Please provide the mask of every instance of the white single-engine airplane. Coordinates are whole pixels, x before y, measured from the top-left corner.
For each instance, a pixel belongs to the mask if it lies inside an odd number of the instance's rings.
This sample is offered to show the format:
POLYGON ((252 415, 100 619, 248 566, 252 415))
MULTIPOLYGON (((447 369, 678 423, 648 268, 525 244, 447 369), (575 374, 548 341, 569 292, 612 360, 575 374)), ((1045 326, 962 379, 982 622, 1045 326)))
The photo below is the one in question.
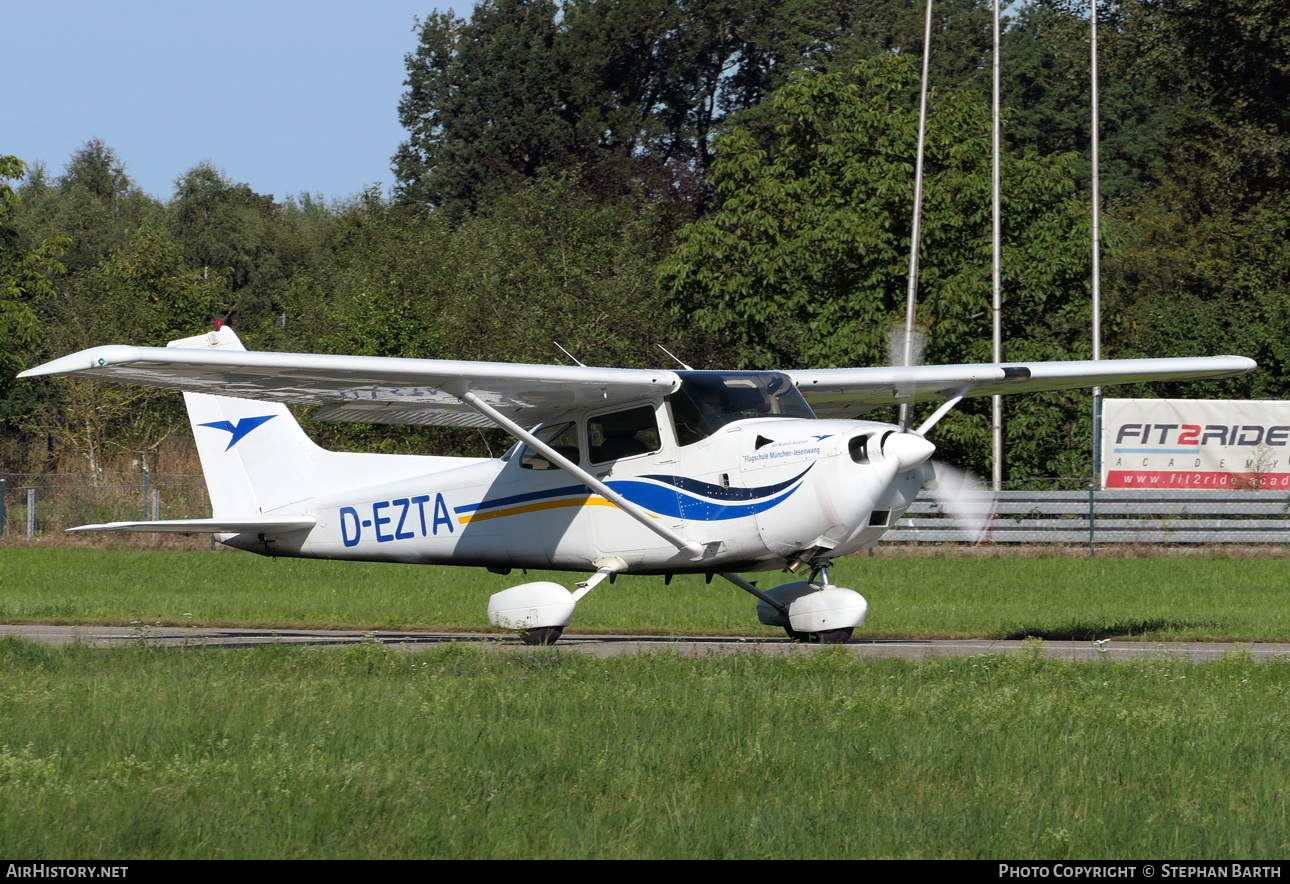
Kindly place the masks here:
POLYGON ((183 391, 212 503, 213 518, 82 526, 76 531, 211 532, 224 544, 265 555, 479 566, 504 574, 517 567, 592 573, 573 592, 554 582, 525 583, 491 596, 488 613, 493 626, 516 629, 528 643, 553 643, 572 619, 577 602, 602 581, 618 574, 718 574, 758 598, 758 618, 801 640, 844 642, 864 620, 868 604, 859 593, 830 584, 830 560, 874 546, 934 475, 927 432, 963 397, 1147 381, 1232 376, 1252 370, 1253 360, 1234 357, 862 368, 778 372, 615 369, 246 351, 230 327, 217 325, 216 331, 157 347, 106 346, 88 349, 23 372, 20 377, 62 375, 183 391), (519 441, 497 459, 329 452, 312 443, 286 405, 322 406, 315 420, 504 428, 519 441), (918 429, 853 418, 871 408, 934 398, 946 400, 918 429), (810 577, 762 591, 735 572, 786 569, 810 577))

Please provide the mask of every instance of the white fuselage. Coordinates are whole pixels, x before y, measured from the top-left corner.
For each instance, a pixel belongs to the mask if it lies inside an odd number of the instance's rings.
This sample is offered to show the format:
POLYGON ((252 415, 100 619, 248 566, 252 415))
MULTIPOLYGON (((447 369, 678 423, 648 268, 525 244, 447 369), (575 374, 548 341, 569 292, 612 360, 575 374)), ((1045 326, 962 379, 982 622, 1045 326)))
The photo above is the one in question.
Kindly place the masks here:
MULTIPOLYGON (((925 475, 918 469, 879 477, 877 467, 854 454, 856 437, 878 436, 898 428, 868 421, 754 417, 726 425, 704 439, 680 446, 660 400, 659 450, 595 464, 585 442, 575 456, 579 465, 682 536, 705 546, 705 557, 696 563, 570 475, 550 465, 535 470, 519 445, 505 457, 491 460, 427 458, 424 472, 417 469, 417 458, 398 457, 397 472, 404 477, 330 493, 320 486, 315 496, 265 515, 306 514, 318 519, 313 529, 269 538, 245 534, 220 538, 228 544, 264 554, 337 559, 591 571, 604 556, 617 556, 631 573, 677 573, 775 569, 796 554, 813 549, 830 557, 871 547, 913 501, 925 475)), ((348 455, 332 454, 340 466, 348 455)), ((576 428, 583 435, 586 418, 576 428)))

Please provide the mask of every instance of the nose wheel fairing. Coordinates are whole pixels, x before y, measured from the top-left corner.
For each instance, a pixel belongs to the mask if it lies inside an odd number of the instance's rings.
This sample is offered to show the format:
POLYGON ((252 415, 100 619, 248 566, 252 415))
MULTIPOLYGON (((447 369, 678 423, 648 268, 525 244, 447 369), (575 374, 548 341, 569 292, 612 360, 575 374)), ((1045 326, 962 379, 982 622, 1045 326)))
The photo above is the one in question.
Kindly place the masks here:
POLYGON ((863 624, 867 613, 868 604, 864 597, 853 590, 828 584, 808 581, 796 581, 765 590, 757 605, 758 620, 764 624, 784 628, 792 638, 795 634, 809 636, 855 629, 863 624))

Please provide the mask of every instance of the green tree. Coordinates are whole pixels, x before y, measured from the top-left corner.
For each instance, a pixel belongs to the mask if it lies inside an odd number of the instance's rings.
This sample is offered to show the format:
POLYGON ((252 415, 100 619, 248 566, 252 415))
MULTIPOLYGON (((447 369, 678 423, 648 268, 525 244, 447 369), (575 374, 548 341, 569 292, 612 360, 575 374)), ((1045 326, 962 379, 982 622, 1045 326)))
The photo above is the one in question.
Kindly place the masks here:
POLYGON ((162 205, 138 189, 127 173, 125 164, 114 151, 100 140, 92 139, 74 153, 59 177, 49 180, 42 167, 29 176, 21 187, 22 205, 15 215, 25 247, 32 248, 51 236, 68 236, 68 249, 63 260, 70 278, 94 267, 124 242, 130 229, 146 221, 156 221, 161 215, 162 205))
POLYGON ((0 361, 0 384, 8 385, 14 372, 23 368, 23 356, 30 353, 38 344, 41 330, 39 320, 32 306, 35 299, 52 294, 51 276, 66 272, 59 260, 67 247, 67 237, 50 237, 36 249, 25 249, 20 246, 18 229, 14 226, 12 217, 21 200, 8 183, 23 176, 27 164, 13 156, 0 156, 0 361))
MULTIPOLYGON (((829 61, 828 67, 812 65, 814 69, 846 72, 862 61, 878 54, 894 53, 921 59, 924 52, 926 4, 923 0, 865 0, 841 5, 846 17, 827 16, 820 24, 836 20, 843 25, 832 32, 816 30, 824 39, 802 55, 813 61, 822 57, 829 61)), ((959 88, 989 90, 989 54, 991 50, 991 0, 937 0, 933 6, 932 53, 929 62, 930 81, 942 89, 959 88)), ((1015 4, 1005 0, 1004 10, 1015 4)))
POLYGON ((650 367, 668 361, 655 345, 687 349, 692 344, 672 321, 655 279, 656 267, 672 243, 666 207, 636 196, 609 203, 579 189, 576 174, 540 178, 508 199, 496 201, 456 230, 453 250, 459 255, 441 320, 447 343, 460 358, 538 363, 567 361, 552 342, 558 342, 587 364, 624 367, 650 367))
POLYGON ((14 216, 21 200, 8 182, 22 178, 27 164, 13 156, 0 156, 0 424, 3 428, 4 449, 0 454, 6 462, 16 459, 10 444, 20 438, 34 400, 30 390, 16 384, 15 374, 31 365, 41 348, 43 329, 35 305, 54 291, 52 279, 65 272, 61 259, 68 247, 68 237, 51 235, 34 247, 28 248, 21 243, 20 230, 14 225, 14 216))
MULTIPOLYGON (((852 79, 837 73, 804 75, 770 97, 778 138, 765 148, 741 128, 718 140, 713 177, 720 208, 680 232, 677 247, 661 267, 661 281, 678 315, 728 344, 739 367, 833 367, 885 363, 887 331, 902 320, 907 279, 918 116, 909 95, 917 90, 918 72, 912 59, 888 54, 863 62, 852 79)), ((988 107, 972 91, 935 92, 929 115, 918 317, 929 333, 926 362, 988 361, 990 352, 990 160, 988 107)), ((1071 198, 1070 156, 1009 155, 1003 159, 1005 347, 1009 359, 1073 358, 1089 354, 1087 211, 1071 198)), ((1078 421, 1063 419, 1037 438, 1036 414, 1054 409, 1063 414, 1078 404, 1078 394, 1029 397, 1011 410, 1013 476, 1076 469, 1067 452, 1081 449, 1078 421)), ((980 404, 969 404, 938 427, 938 443, 979 470, 988 451, 988 427, 980 404)))
POLYGON ((1192 0, 1151 0, 1128 6, 1124 28, 1128 54, 1139 70, 1146 70, 1159 79, 1179 111, 1181 129, 1174 153, 1178 160, 1212 176, 1213 180, 1191 179, 1186 182, 1201 206, 1208 197, 1227 203, 1234 198, 1249 206, 1272 190, 1281 190, 1290 171, 1290 106, 1284 98, 1290 91, 1290 3, 1285 0, 1247 0, 1218 4, 1192 0))
MULTIPOLYGON (((403 204, 388 204, 374 191, 339 215, 332 235, 330 259, 294 275, 282 299, 289 318, 274 340, 281 349, 410 357, 547 363, 567 361, 554 344, 556 340, 589 364, 645 367, 667 361, 655 343, 676 350, 682 330, 672 323, 655 281, 655 267, 669 245, 672 227, 667 207, 636 196, 613 202, 579 188, 577 174, 545 176, 485 204, 480 210, 455 226, 441 213, 403 204)), ((453 430, 326 425, 310 429, 330 444, 398 451, 427 451, 482 454, 502 441, 453 430)))
POLYGON ((1189 0, 1159 0, 1134 7, 1124 26, 1140 65, 1158 72, 1179 110, 1179 134, 1157 188, 1140 203, 1116 214, 1124 248, 1113 253, 1107 265, 1108 296, 1128 320, 1114 342, 1126 352, 1153 355, 1198 355, 1217 352, 1237 353, 1258 359, 1262 370, 1236 379, 1165 387, 1161 392, 1175 397, 1288 397, 1290 360, 1285 331, 1290 318, 1290 198, 1285 181, 1290 171, 1290 110, 1283 99, 1290 86, 1290 3, 1260 0, 1210 5, 1189 0))
POLYGON ((535 178, 540 170, 580 173, 589 188, 616 198, 627 190, 647 191, 657 199, 682 198, 700 207, 706 195, 701 182, 712 161, 712 138, 731 114, 752 108, 808 59, 826 60, 854 16, 848 3, 783 3, 773 0, 490 0, 476 5, 469 20, 438 13, 420 24, 420 46, 407 57, 408 77, 399 115, 410 136, 393 159, 400 199, 446 209, 455 217, 478 207, 491 191, 535 178))
MULTIPOLYGON (((51 317, 46 336, 47 346, 55 353, 61 354, 108 342, 131 342, 159 346, 172 339, 192 336, 228 311, 223 298, 228 288, 219 277, 205 277, 185 264, 178 248, 159 225, 145 224, 131 231, 125 243, 89 272, 80 275, 64 292, 57 293, 46 307, 51 317)), ((84 380, 54 379, 51 383, 58 397, 45 403, 38 419, 56 438, 52 454, 74 453, 84 457, 96 475, 113 456, 154 451, 163 439, 187 424, 180 396, 165 391, 97 384, 84 380)))
POLYGON ((283 281, 284 273, 277 252, 274 221, 278 208, 272 197, 257 194, 246 184, 233 182, 207 161, 192 168, 177 180, 175 194, 167 210, 167 229, 187 264, 197 270, 203 279, 221 278, 229 287, 233 296, 228 305, 229 319, 244 327, 261 327, 278 311, 274 296, 283 281))
MULTIPOLYGON (((1091 193, 1091 61, 1088 4, 1082 0, 1037 0, 1022 6, 1006 28, 1001 53, 1001 93, 1007 110, 1003 130, 1007 142, 1018 149, 1031 149, 1043 155, 1075 151, 1080 157, 1073 170, 1081 195, 1091 193)), ((1139 64, 1133 40, 1126 34, 1125 9, 1131 4, 1099 3, 1100 188, 1106 206, 1133 203, 1154 184, 1177 136, 1177 110, 1156 68, 1139 64)))
POLYGON ((530 177, 542 166, 558 157, 577 156, 579 149, 566 101, 566 80, 556 44, 558 6, 550 0, 489 0, 476 6, 470 21, 436 13, 422 23, 418 51, 408 56, 408 91, 399 105, 400 119, 411 135, 393 159, 400 193, 407 200, 448 207, 452 211, 475 207, 490 189, 517 176, 530 177))

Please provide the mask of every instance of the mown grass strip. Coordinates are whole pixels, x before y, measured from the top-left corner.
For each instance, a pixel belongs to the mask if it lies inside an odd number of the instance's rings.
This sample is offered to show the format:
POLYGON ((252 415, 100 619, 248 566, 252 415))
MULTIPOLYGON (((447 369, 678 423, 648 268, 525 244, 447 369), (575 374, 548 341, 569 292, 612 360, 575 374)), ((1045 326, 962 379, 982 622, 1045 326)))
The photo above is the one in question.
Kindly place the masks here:
MULTIPOLYGON (((1043 557, 973 558, 951 557, 885 558, 843 559, 833 570, 834 581, 862 592, 870 602, 870 616, 860 634, 871 637, 1095 638, 1122 637, 1173 640, 1290 641, 1290 571, 1281 560, 1214 556, 1152 559, 1043 557)), ((250 554, 17 549, 0 551, 0 621, 12 622, 131 624, 144 623, 369 629, 488 630, 485 611, 489 595, 526 580, 550 579, 570 586, 578 575, 536 572, 499 576, 477 569, 261 558, 250 554)), ((572 630, 590 633, 779 635, 756 622, 753 600, 718 578, 707 586, 701 577, 678 577, 667 587, 661 578, 626 577, 598 588, 579 605, 572 630)), ((762 574, 763 586, 782 582, 786 575, 762 574)))
POLYGON ((1069 664, 1029 654, 924 661, 862 660, 834 651, 794 657, 638 655, 611 660, 458 646, 412 655, 369 644, 338 650, 276 646, 234 653, 212 649, 52 649, 9 638, 0 643, 0 852, 11 858, 150 857, 1100 857, 1131 856, 1279 858, 1290 854, 1289 663, 1256 664, 1238 653, 1212 665, 1170 660, 1069 664))

